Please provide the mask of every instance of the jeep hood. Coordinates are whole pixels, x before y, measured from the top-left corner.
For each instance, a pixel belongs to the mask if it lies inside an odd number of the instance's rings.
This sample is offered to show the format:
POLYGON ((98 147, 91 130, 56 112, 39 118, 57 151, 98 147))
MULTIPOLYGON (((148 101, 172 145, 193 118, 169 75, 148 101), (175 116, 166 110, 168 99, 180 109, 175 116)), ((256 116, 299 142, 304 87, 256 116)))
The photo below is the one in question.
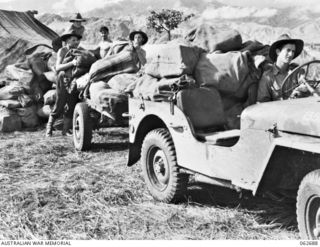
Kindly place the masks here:
POLYGON ((257 104, 251 106, 244 110, 241 116, 241 129, 246 129, 246 128, 266 130, 272 128, 275 123, 279 129, 277 130, 315 136, 320 136, 320 97, 308 97, 308 98, 289 100, 269 102, 257 104))

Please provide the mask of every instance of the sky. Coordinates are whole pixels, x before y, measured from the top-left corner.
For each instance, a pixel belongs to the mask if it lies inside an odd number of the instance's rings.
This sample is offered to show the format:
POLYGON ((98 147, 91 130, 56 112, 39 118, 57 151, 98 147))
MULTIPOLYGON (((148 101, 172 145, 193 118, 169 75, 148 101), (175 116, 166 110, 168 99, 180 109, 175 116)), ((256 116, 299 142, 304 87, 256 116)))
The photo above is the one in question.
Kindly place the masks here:
MULTIPOLYGON (((22 11, 33 10, 37 10, 41 13, 45 13, 82 12, 86 12, 91 10, 95 8, 101 7, 109 3, 122 1, 120 0, 57 0, 53 1, 35 0, 0 0, 0 9, 22 11)), ((307 8, 320 11, 320 0, 216 0, 225 4, 229 4, 237 6, 252 8, 266 8, 267 10, 270 9, 271 12, 273 8, 281 8, 295 5, 296 6, 302 6, 303 8, 307 8)), ((133 0, 136 1, 147 1, 145 0, 133 0)), ((212 0, 205 0, 210 1, 212 0)))

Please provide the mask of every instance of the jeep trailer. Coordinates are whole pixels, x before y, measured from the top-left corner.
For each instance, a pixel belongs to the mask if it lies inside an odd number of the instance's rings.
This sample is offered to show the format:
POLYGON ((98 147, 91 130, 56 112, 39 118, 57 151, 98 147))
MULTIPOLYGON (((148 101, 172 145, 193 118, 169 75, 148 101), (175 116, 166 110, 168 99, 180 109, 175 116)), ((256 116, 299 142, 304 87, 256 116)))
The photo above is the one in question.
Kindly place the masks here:
POLYGON ((85 96, 82 102, 78 103, 75 108, 73 116, 73 141, 75 149, 81 151, 89 150, 91 146, 92 136, 93 130, 96 130, 100 128, 111 127, 128 127, 128 118, 124 116, 128 109, 128 96, 125 94, 116 94, 111 90, 107 89, 105 92, 107 93, 108 101, 104 104, 102 104, 85 96))
POLYGON ((154 199, 166 203, 179 201, 184 196, 190 176, 194 176, 195 181, 226 187, 240 191, 248 191, 255 195, 268 191, 285 190, 294 191, 297 195, 297 220, 301 238, 306 239, 320 239, 320 99, 316 90, 320 80, 320 61, 312 61, 296 68, 285 80, 283 90, 288 90, 288 81, 293 79, 297 81, 295 88, 302 84, 316 97, 302 98, 256 104, 248 107, 241 114, 241 129, 225 130, 223 123, 213 116, 221 114, 216 108, 217 103, 210 90, 205 88, 185 89, 178 92, 175 101, 167 102, 155 102, 129 97, 129 153, 128 166, 134 165, 141 157, 142 169, 146 185, 154 199))

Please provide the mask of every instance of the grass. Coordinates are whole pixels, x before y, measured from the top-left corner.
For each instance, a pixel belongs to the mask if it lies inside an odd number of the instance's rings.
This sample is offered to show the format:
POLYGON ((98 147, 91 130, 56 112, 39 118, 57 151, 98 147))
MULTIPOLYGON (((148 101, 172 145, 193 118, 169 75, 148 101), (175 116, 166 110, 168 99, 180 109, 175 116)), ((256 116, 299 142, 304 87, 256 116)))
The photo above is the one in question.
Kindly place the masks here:
POLYGON ((261 198, 245 199, 239 200, 237 193, 225 189, 204 185, 190 184, 185 202, 178 204, 165 204, 154 201, 147 191, 141 172, 139 164, 132 167, 126 167, 128 137, 126 128, 111 128, 94 134, 94 142, 91 152, 78 152, 73 149, 72 137, 62 137, 59 132, 55 132, 53 138, 44 138, 44 130, 4 133, 0 133, 0 186, 1 190, 0 205, 0 239, 39 239, 43 240, 68 239, 82 240, 87 239, 178 239, 298 239, 298 234, 295 219, 295 203, 280 204, 261 198))

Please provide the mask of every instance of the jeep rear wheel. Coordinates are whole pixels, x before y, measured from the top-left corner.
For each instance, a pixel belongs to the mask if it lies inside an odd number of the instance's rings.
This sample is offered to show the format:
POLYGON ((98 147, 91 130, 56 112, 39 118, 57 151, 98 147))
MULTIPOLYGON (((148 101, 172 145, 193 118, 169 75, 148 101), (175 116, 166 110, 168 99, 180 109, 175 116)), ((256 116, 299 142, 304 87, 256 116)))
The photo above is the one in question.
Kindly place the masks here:
POLYGON ((73 138, 75 149, 81 151, 87 150, 90 148, 92 136, 92 124, 90 121, 90 111, 89 107, 86 103, 82 102, 77 104, 74 111, 73 120, 73 138))
POLYGON ((186 191, 188 179, 188 175, 180 173, 176 158, 176 154, 173 142, 170 134, 167 129, 159 128, 161 129, 155 129, 148 133, 144 140, 142 147, 141 156, 142 170, 146 184, 153 198, 159 201, 168 203, 171 202, 176 202, 182 199, 186 191))
POLYGON ((307 174, 303 179, 299 187, 297 199, 297 216, 298 226, 300 233, 300 237, 303 239, 320 239, 320 170, 316 170, 307 174))

